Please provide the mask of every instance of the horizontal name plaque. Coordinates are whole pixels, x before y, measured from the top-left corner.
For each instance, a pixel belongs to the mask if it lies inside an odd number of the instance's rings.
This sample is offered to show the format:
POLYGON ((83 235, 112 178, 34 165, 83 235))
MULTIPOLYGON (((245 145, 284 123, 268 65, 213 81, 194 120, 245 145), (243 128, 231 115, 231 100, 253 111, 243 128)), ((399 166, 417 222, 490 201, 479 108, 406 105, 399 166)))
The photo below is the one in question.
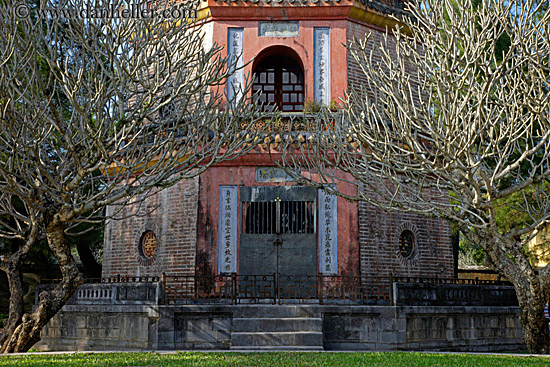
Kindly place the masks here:
POLYGON ((264 37, 299 37, 299 22, 295 21, 259 21, 259 36, 264 37))
POLYGON ((295 180, 282 169, 278 167, 256 167, 256 182, 282 182, 293 181, 295 180))

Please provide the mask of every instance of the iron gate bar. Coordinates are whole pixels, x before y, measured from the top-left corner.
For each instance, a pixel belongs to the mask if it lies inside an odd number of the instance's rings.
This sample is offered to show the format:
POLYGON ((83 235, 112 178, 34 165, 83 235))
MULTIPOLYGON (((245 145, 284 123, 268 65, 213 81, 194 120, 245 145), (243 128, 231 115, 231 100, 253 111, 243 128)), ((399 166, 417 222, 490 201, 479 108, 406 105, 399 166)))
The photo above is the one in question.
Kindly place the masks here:
MULTIPOLYGON (((279 300, 282 304, 289 298, 285 298, 283 286, 277 287, 278 278, 276 274, 247 276, 234 273, 218 275, 202 275, 170 274, 162 273, 161 277, 113 277, 100 279, 102 283, 156 283, 160 285, 161 303, 166 304, 192 304, 196 302, 217 304, 222 303, 238 304, 245 300, 255 302, 268 299, 275 305, 279 300), (249 294, 246 290, 243 294, 241 286, 252 279, 256 285, 249 294), (265 286, 261 288, 257 287, 259 280, 265 286)), ((306 288, 299 286, 297 296, 292 299, 300 301, 316 300, 321 304, 333 302, 339 304, 346 303, 369 304, 373 302, 387 301, 393 305, 393 284, 399 283, 456 284, 485 285, 512 285, 508 282, 492 280, 442 278, 400 277, 393 276, 387 277, 347 276, 332 275, 330 276, 318 275, 311 277, 288 276, 282 277, 289 282, 301 285, 304 279, 312 285, 306 288)), ((44 280, 41 284, 52 285, 61 280, 44 280)))
POLYGON ((252 302, 257 303, 267 300, 274 304, 292 302, 310 302, 314 301, 320 304, 332 303, 343 304, 367 304, 367 302, 382 302, 389 305, 390 299, 391 285, 387 278, 380 277, 342 276, 327 276, 323 275, 311 276, 279 276, 275 273, 270 275, 239 275, 234 273, 225 275, 174 275, 164 274, 161 280, 163 299, 166 304, 213 303, 226 303, 235 304, 252 302))
POLYGON ((243 220, 242 233, 251 234, 304 234, 315 233, 314 223, 315 211, 315 202, 311 201, 298 200, 292 201, 284 201, 280 198, 276 198, 271 202, 243 202, 242 211, 243 220))

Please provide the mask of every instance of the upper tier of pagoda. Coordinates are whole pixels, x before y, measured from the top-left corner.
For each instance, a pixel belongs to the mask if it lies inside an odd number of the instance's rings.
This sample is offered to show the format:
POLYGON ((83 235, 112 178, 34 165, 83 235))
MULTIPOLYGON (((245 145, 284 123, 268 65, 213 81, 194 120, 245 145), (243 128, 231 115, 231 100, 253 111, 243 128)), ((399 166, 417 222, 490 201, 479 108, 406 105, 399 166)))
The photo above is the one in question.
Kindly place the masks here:
POLYGON ((404 13, 404 0, 384 0, 380 1, 360 0, 207 0, 202 2, 201 7, 203 16, 209 16, 216 20, 231 19, 245 19, 249 20, 260 19, 282 20, 331 19, 353 19, 379 27, 393 26, 395 22, 391 17, 404 13))

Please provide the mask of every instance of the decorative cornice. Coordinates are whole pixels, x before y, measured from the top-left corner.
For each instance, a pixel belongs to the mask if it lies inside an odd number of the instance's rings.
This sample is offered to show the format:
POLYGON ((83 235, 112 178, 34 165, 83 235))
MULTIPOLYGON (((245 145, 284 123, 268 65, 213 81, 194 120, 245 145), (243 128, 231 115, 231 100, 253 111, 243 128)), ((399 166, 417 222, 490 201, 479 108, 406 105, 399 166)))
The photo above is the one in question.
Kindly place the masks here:
POLYGON ((265 7, 287 7, 292 6, 296 7, 313 6, 342 4, 348 6, 354 3, 359 3, 368 8, 389 15, 395 15, 404 13, 404 2, 397 0, 393 1, 394 6, 391 6, 379 1, 365 0, 210 0, 214 3, 221 3, 234 4, 238 6, 249 5, 249 6, 253 5, 265 7))
POLYGON ((258 4, 264 6, 275 5, 282 5, 280 6, 289 5, 297 6, 303 5, 307 6, 312 4, 317 5, 320 3, 339 3, 343 0, 213 0, 216 2, 238 3, 241 2, 245 3, 258 4))
POLYGON ((404 14, 403 2, 398 0, 392 1, 399 6, 389 6, 379 1, 363 0, 208 0, 202 4, 202 14, 215 19, 234 19, 243 20, 247 19, 254 20, 262 19, 281 20, 321 19, 352 19, 384 29, 394 27, 397 23, 395 17, 404 14))
POLYGON ((345 0, 214 0, 215 2, 230 3, 235 3, 256 4, 260 6, 313 6, 325 3, 328 4, 337 4, 345 0))

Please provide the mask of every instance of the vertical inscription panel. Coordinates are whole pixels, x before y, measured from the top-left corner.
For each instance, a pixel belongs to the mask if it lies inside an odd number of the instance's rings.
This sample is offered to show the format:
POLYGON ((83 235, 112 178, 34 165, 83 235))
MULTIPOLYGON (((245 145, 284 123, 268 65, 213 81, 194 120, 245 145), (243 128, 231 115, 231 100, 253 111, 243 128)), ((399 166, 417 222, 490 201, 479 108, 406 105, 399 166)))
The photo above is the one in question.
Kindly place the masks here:
POLYGON ((237 197, 237 186, 220 186, 219 199, 219 222, 218 231, 219 235, 218 258, 218 273, 229 273, 236 272, 236 257, 238 204, 237 197))
POLYGON ((318 192, 319 202, 319 235, 318 240, 319 262, 319 272, 327 275, 332 274, 337 274, 337 196, 329 194, 320 188, 318 192))
POLYGON ((328 106, 331 100, 330 89, 330 28, 315 27, 314 30, 314 97, 315 101, 322 103, 328 106))
POLYGON ((228 30, 228 54, 230 57, 230 63, 238 68, 237 70, 231 70, 232 74, 227 79, 227 99, 234 104, 242 98, 244 79, 242 65, 243 67, 243 35, 244 33, 243 28, 230 28, 228 30))

